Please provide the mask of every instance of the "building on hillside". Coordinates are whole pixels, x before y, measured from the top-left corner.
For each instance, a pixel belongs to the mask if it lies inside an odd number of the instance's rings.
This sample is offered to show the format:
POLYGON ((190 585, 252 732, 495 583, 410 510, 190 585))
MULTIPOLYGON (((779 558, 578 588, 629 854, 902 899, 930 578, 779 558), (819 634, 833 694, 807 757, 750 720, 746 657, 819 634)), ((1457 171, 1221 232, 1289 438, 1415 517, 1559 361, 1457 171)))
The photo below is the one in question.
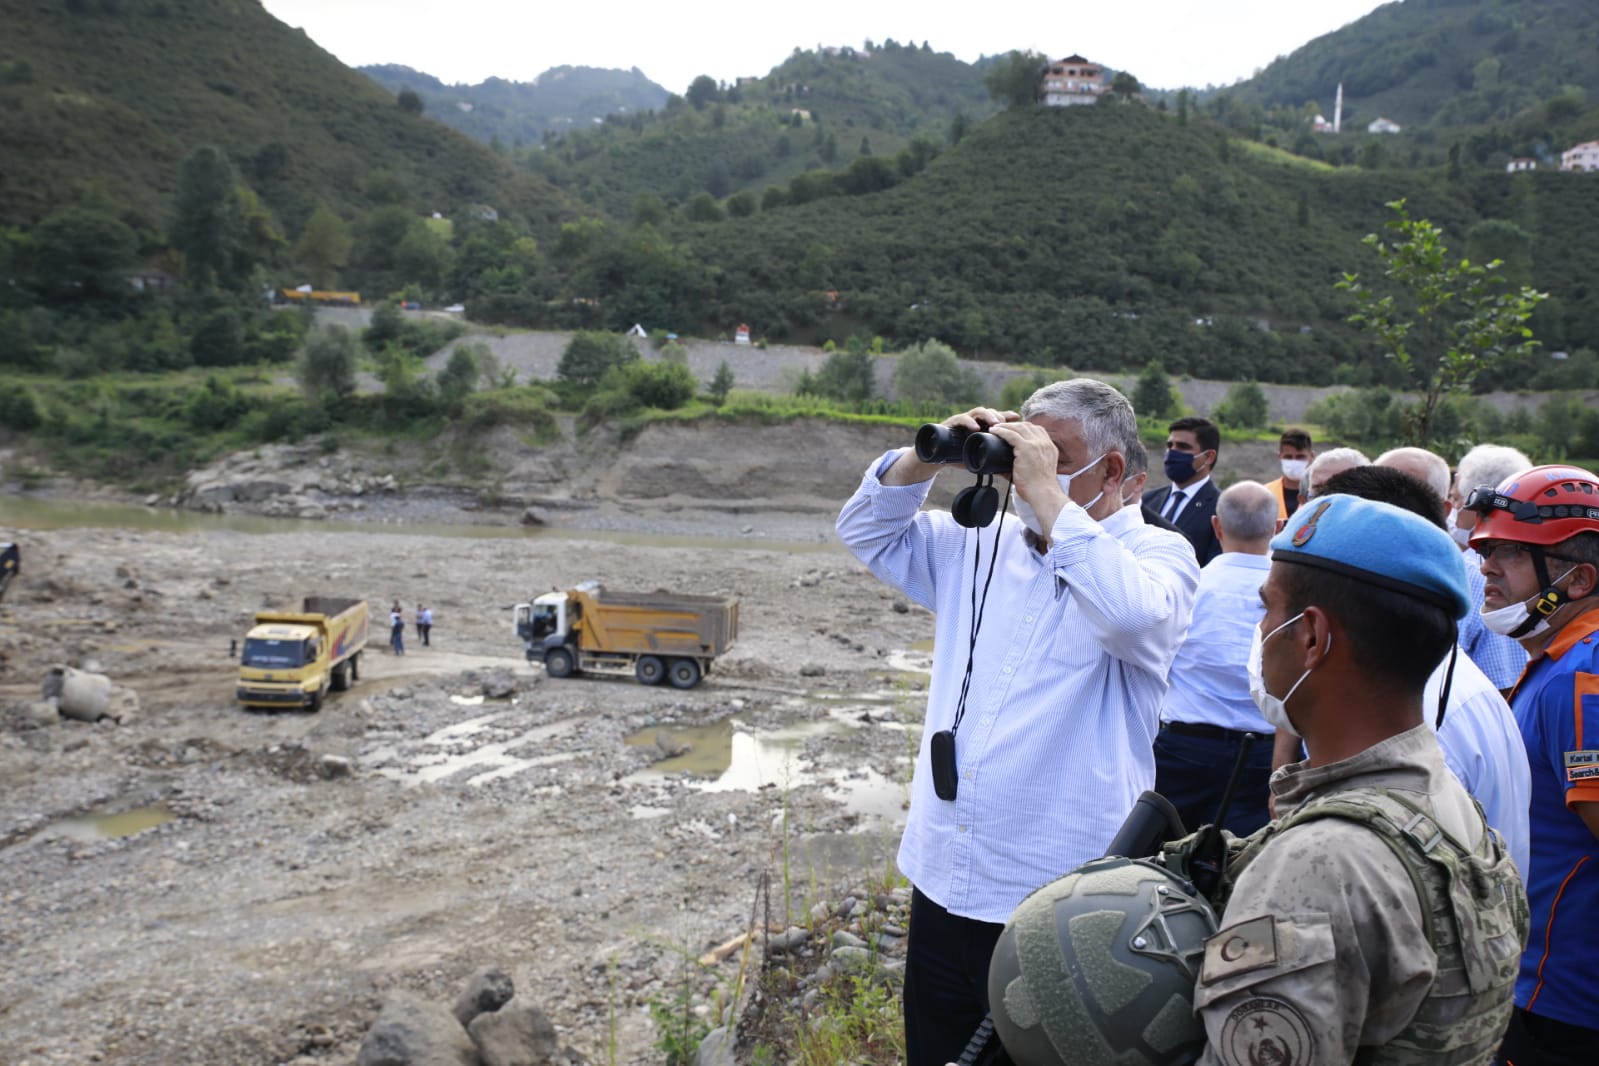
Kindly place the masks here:
POLYGON ((1367 132, 1373 134, 1397 134, 1401 132, 1402 126, 1384 117, 1378 117, 1368 124, 1367 132))
POLYGON ((1507 172, 1531 171, 1537 169, 1537 159, 1530 157, 1513 157, 1508 160, 1506 167, 1507 172))
POLYGON ((1055 107, 1097 103, 1109 86, 1104 67, 1075 54, 1047 64, 1040 78, 1036 98, 1045 105, 1055 107))
POLYGON ((734 343, 740 345, 750 345, 750 327, 746 324, 741 324, 735 329, 734 339, 734 343))
POLYGON ((1317 112, 1312 121, 1312 131, 1318 133, 1329 133, 1333 132, 1333 123, 1323 115, 1317 112))
POLYGON ((1599 171, 1599 141, 1591 141, 1578 144, 1562 153, 1560 169, 1564 171, 1599 171))

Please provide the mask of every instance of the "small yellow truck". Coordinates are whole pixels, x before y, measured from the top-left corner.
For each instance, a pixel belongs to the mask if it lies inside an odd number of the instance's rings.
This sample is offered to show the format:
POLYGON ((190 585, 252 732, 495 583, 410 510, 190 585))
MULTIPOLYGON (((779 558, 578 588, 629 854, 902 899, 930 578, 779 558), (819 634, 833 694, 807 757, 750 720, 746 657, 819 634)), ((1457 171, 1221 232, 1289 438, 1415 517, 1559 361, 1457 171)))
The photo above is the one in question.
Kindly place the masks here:
POLYGON ((367 639, 369 610, 364 600, 316 596, 305 598, 300 612, 257 611, 240 655, 240 671, 236 694, 239 702, 250 707, 295 707, 318 711, 328 691, 345 691, 358 677, 359 659, 367 639))
POLYGON ((659 591, 648 593, 609 592, 592 579, 563 592, 551 592, 514 607, 514 631, 523 641, 528 662, 542 660, 550 677, 564 678, 579 672, 634 676, 641 684, 654 685, 666 680, 678 689, 692 689, 711 668, 714 659, 734 645, 738 624, 737 598, 685 595, 659 591))

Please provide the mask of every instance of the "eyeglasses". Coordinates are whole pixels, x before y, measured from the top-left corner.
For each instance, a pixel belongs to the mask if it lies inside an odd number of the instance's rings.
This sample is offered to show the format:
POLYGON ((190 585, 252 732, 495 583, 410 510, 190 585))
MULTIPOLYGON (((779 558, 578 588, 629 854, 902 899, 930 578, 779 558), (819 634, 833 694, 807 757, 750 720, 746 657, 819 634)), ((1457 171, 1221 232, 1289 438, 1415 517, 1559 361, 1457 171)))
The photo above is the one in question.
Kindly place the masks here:
MULTIPOLYGON (((1539 546, 1515 541, 1484 541, 1472 546, 1484 560, 1495 560, 1504 565, 1513 565, 1536 550, 1539 546)), ((1544 551, 1544 559, 1574 563, 1579 561, 1560 556, 1544 551)))

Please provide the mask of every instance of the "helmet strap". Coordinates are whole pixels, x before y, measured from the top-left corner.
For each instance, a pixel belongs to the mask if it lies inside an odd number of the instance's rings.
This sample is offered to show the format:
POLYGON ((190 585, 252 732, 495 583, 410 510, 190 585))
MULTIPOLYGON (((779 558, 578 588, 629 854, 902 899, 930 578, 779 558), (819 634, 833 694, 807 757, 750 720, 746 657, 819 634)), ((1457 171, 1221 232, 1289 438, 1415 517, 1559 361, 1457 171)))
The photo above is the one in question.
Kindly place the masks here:
POLYGON ((1536 575, 1542 590, 1529 608, 1526 621, 1508 635, 1514 639, 1525 635, 1541 622, 1547 621, 1559 608, 1570 601, 1569 597, 1555 586, 1548 570, 1546 557, 1541 546, 1532 545, 1531 553, 1536 575))

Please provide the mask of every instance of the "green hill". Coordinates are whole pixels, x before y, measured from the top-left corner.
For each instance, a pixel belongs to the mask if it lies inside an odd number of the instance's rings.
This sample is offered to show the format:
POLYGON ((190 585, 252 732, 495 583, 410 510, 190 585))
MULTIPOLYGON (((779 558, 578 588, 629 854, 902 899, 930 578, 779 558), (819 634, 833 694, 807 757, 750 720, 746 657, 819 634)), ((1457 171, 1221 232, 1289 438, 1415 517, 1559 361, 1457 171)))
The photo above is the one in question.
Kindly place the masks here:
POLYGON ((575 131, 524 153, 525 165, 616 218, 629 218, 640 194, 682 202, 704 191, 719 199, 739 190, 759 190, 813 169, 841 169, 862 154, 893 156, 915 138, 942 144, 958 114, 976 122, 997 110, 984 89, 981 65, 967 64, 950 55, 889 40, 870 51, 798 51, 764 77, 726 88, 704 85, 653 114, 613 115, 593 131, 575 131))
POLYGON ((1339 30, 1309 42, 1226 92, 1238 101, 1270 108, 1309 109, 1331 117, 1337 84, 1345 85, 1345 129, 1360 129, 1380 115, 1406 126, 1455 126, 1505 120, 1530 107, 1555 98, 1599 99, 1599 7, 1590 0, 1404 0, 1387 4, 1339 30))
POLYGON ((539 143, 547 133, 586 129, 609 114, 627 114, 663 108, 670 94, 637 69, 621 70, 565 66, 550 69, 530 83, 491 78, 475 85, 447 85, 433 76, 398 64, 357 68, 394 94, 408 88, 421 95, 429 116, 485 144, 496 140, 507 146, 539 143))
POLYGON ((147 233, 165 229, 183 157, 202 143, 222 147, 289 233, 295 233, 321 200, 349 219, 379 202, 399 200, 417 212, 450 212, 481 202, 544 230, 574 212, 559 193, 460 134, 396 106, 397 99, 264 11, 256 0, 0 0, 0 213, 0 223, 29 226, 64 204, 89 201, 115 204, 122 216, 147 233))

